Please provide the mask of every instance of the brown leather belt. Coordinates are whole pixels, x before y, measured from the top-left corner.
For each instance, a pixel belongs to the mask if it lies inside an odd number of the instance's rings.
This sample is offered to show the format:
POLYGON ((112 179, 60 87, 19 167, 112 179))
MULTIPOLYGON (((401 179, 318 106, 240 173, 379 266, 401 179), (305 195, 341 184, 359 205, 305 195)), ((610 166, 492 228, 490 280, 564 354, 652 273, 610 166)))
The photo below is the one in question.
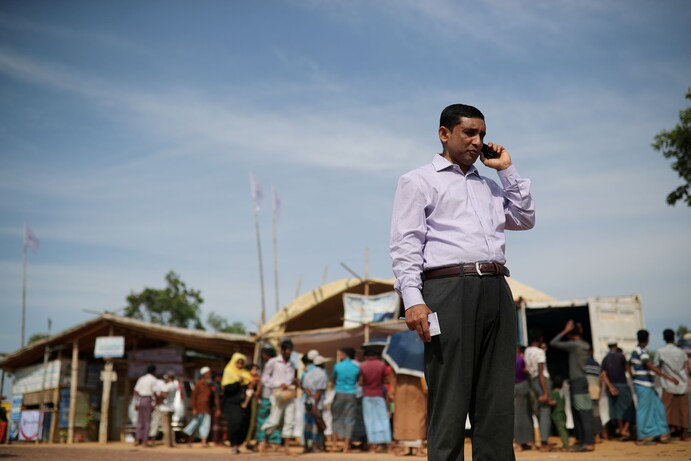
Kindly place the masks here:
POLYGON ((474 276, 497 275, 510 276, 510 272, 508 268, 502 264, 494 262, 476 262, 450 266, 446 266, 427 270, 423 272, 422 280, 427 280, 439 278, 463 276, 474 276))

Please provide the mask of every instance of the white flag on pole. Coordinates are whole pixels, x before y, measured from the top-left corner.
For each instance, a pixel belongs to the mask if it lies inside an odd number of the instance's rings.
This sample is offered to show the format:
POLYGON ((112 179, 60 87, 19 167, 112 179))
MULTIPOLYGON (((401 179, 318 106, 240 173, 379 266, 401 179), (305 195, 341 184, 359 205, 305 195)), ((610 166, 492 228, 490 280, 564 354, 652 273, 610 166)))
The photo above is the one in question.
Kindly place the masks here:
POLYGON ((254 173, 250 173, 250 178, 251 192, 254 206, 257 211, 260 209, 261 201, 263 196, 260 184, 258 182, 255 177, 254 173))
POLYGON ((40 245, 40 240, 29 227, 28 225, 25 225, 24 232, 24 246, 32 249, 35 253, 38 252, 40 245))
POLYGON ((280 199, 277 194, 274 187, 272 185, 272 206, 273 212, 276 217, 280 217, 281 207, 281 203, 280 199))

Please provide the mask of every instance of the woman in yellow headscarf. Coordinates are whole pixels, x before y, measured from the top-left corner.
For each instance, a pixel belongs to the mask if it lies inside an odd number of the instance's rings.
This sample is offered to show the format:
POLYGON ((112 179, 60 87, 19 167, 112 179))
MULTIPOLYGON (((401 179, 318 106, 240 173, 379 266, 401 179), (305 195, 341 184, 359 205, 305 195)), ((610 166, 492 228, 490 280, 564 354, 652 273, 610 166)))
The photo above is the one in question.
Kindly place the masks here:
POLYGON ((247 361, 246 356, 238 352, 233 354, 230 360, 224 369, 221 383, 222 387, 238 382, 246 386, 252 379, 251 374, 244 368, 247 361))
POLYGON ((247 385, 252 381, 252 375, 244 368, 247 361, 246 356, 240 353, 234 353, 230 360, 224 369, 221 384, 223 388, 223 397, 222 404, 223 412, 228 424, 228 435, 231 446, 231 451, 234 455, 239 453, 239 446, 244 442, 249 425, 249 413, 247 408, 243 408, 243 403, 245 400, 247 385))

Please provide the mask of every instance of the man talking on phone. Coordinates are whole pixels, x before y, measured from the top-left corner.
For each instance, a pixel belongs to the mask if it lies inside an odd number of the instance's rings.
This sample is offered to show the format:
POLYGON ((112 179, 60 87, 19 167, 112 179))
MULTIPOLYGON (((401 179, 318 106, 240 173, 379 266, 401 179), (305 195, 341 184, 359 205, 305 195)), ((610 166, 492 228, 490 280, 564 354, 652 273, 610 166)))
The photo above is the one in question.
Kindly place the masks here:
POLYGON ((443 149, 430 163, 405 174, 399 179, 393 205, 390 246, 396 290, 403 298, 407 328, 416 331, 425 344, 425 371, 428 387, 428 458, 435 461, 464 459, 464 439, 466 415, 470 418, 473 461, 513 460, 513 396, 516 342, 516 313, 511 291, 505 279, 510 274, 506 265, 504 230, 527 230, 534 226, 535 219, 529 181, 520 176, 504 146, 490 142, 484 145, 486 130, 485 117, 476 107, 455 103, 442 111, 438 133, 443 149), (474 165, 478 158, 485 167, 498 171, 499 183, 481 175, 474 165), (441 333, 431 338, 428 323, 430 313, 436 313, 441 333))

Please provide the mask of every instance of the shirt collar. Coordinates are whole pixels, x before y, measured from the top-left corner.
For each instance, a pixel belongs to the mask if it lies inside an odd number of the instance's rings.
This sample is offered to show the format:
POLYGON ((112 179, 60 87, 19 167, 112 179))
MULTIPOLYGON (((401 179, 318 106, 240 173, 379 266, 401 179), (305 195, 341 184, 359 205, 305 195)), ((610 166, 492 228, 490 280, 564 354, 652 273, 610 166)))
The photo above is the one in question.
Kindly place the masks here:
MULTIPOLYGON (((439 172, 449 168, 453 168, 454 164, 450 162, 441 154, 437 154, 432 161, 433 166, 437 172, 439 172)), ((466 175, 474 174, 479 176, 479 172, 474 165, 471 165, 466 175)), ((457 167, 459 172, 462 174, 459 167, 457 167)))

